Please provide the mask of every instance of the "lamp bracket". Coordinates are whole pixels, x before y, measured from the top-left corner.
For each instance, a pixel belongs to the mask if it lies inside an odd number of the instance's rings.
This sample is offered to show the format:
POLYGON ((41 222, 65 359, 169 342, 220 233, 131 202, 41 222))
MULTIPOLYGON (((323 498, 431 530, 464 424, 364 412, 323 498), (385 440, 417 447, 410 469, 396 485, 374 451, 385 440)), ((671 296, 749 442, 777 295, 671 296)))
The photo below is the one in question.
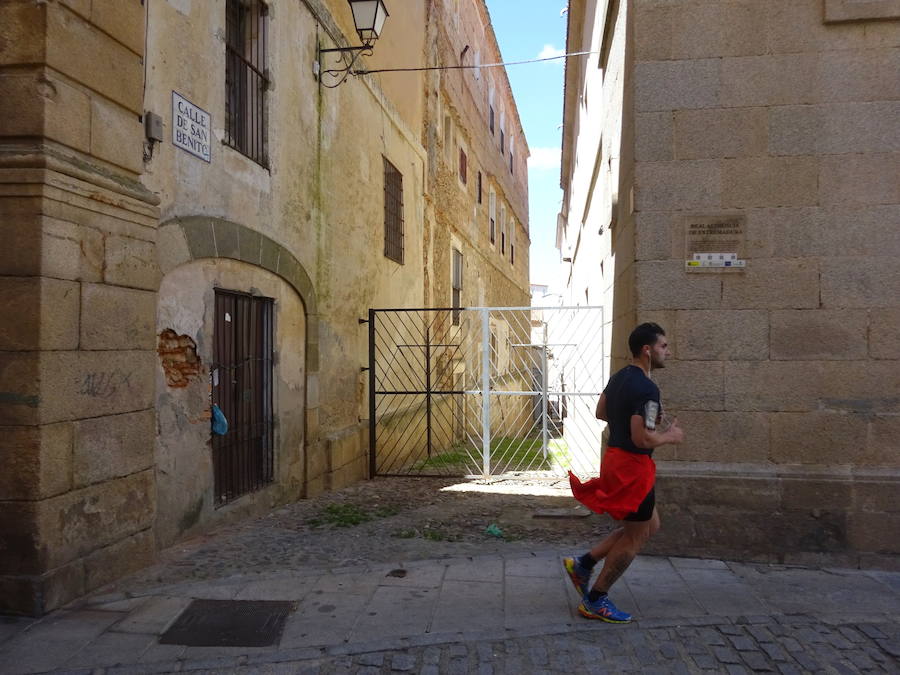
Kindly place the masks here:
POLYGON ((372 48, 372 44, 365 44, 365 45, 354 47, 345 47, 322 49, 319 50, 319 53, 339 52, 341 53, 356 52, 372 48))

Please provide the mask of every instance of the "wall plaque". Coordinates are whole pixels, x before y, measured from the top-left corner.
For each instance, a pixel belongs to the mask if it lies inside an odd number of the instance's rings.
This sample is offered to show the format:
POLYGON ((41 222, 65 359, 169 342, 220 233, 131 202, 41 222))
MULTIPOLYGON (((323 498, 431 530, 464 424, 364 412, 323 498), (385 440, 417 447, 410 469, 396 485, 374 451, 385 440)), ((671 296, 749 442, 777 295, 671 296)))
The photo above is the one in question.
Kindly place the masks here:
POLYGON ((172 95, 172 123, 173 144, 198 157, 207 162, 211 162, 211 119, 209 113, 196 106, 173 90, 172 95))
POLYGON ((682 216, 682 224, 685 235, 685 247, 686 269, 690 272, 727 272, 743 270, 746 266, 745 254, 746 240, 746 217, 742 215, 700 215, 700 216, 682 216))

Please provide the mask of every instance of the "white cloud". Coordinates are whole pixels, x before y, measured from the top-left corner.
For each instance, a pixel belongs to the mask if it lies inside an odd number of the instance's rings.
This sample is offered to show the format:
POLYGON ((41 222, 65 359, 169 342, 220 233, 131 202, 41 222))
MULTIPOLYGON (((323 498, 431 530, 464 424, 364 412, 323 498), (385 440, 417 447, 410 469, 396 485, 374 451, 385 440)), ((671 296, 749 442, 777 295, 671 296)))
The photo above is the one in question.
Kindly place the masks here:
POLYGON ((531 154, 528 160, 528 164, 529 170, 550 169, 556 169, 560 168, 561 162, 561 149, 556 147, 539 147, 531 149, 531 154))
MULTIPOLYGON (((538 55, 537 58, 541 59, 561 56, 566 53, 564 49, 556 49, 553 45, 549 44, 545 44, 542 50, 538 55)), ((562 59, 559 61, 562 62, 562 59)))

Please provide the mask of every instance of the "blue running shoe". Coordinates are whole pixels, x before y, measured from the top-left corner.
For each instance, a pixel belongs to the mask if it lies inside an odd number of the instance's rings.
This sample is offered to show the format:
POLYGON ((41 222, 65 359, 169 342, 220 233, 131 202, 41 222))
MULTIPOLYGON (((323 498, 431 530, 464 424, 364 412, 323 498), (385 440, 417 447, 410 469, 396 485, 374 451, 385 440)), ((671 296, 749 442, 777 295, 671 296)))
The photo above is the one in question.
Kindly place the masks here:
POLYGON ((604 596, 592 603, 586 594, 578 607, 579 613, 586 618, 593 619, 597 619, 611 623, 627 623, 632 620, 632 616, 617 609, 608 596, 604 596))
POLYGON ((570 579, 578 592, 583 596, 587 593, 590 576, 591 572, 584 567, 579 563, 577 558, 571 557, 567 557, 563 559, 564 567, 570 579))

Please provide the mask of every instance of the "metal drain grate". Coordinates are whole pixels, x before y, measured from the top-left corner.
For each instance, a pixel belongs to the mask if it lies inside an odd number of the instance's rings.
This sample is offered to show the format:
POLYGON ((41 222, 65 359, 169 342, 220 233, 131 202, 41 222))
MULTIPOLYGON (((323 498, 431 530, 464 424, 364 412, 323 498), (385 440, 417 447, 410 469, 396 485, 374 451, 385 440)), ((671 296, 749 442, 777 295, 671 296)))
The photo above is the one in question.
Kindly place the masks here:
POLYGON ((275 645, 280 638, 287 617, 294 608, 293 602, 270 601, 194 600, 160 638, 159 643, 192 646, 228 646, 261 647, 275 645))

